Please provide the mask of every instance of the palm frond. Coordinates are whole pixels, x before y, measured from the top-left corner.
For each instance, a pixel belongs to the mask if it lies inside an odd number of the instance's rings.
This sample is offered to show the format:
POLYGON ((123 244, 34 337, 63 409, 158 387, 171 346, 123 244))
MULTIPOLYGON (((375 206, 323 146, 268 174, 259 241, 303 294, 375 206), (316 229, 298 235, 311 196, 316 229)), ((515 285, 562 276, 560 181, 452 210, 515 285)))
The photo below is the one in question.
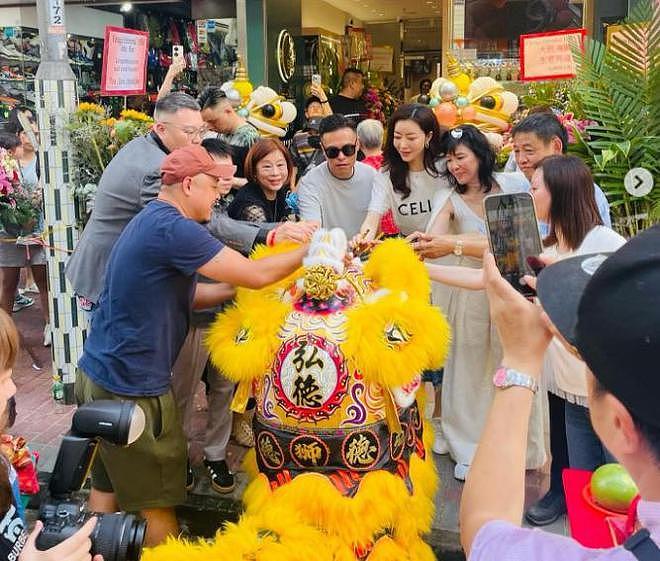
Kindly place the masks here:
POLYGON ((660 189, 654 189, 647 197, 637 198, 631 197, 624 188, 624 176, 632 167, 644 167, 657 177, 660 170, 660 4, 654 0, 640 0, 619 32, 615 34, 607 47, 600 42, 589 38, 585 40, 584 51, 574 50, 577 72, 575 85, 585 117, 598 123, 587 128, 587 136, 578 136, 581 150, 593 170, 595 179, 607 194, 615 220, 622 232, 631 235, 660 218, 660 189))

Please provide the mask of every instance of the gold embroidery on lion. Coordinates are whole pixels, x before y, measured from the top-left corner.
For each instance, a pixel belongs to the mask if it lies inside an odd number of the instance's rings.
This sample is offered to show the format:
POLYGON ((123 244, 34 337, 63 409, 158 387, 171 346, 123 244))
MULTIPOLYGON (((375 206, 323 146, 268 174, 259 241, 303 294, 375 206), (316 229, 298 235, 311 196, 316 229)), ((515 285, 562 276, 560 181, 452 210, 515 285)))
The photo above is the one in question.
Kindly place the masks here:
POLYGON ((318 462, 322 457, 322 450, 318 443, 314 442, 308 443, 298 443, 294 445, 294 454, 298 460, 302 462, 306 461, 310 461, 314 466, 318 466, 318 462))
POLYGON ((363 434, 359 434, 351 439, 348 444, 348 449, 346 453, 346 458, 349 464, 354 465, 368 465, 375 461, 375 455, 377 452, 377 447, 368 439, 363 434))
POLYGON ((272 464, 277 465, 281 464, 282 460, 280 453, 274 446, 270 436, 265 434, 262 434, 259 439, 259 449, 263 456, 271 462, 272 464))

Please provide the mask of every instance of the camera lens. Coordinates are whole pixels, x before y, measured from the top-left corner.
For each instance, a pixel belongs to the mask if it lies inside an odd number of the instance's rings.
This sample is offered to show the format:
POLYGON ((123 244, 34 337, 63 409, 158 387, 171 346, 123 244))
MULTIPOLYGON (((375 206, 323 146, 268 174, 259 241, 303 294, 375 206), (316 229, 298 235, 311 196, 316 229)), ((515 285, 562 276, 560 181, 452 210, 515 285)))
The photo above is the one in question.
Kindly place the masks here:
POLYGON ((98 521, 92 536, 92 554, 102 554, 104 561, 139 561, 146 531, 146 522, 131 514, 115 513, 113 514, 96 514, 98 521))

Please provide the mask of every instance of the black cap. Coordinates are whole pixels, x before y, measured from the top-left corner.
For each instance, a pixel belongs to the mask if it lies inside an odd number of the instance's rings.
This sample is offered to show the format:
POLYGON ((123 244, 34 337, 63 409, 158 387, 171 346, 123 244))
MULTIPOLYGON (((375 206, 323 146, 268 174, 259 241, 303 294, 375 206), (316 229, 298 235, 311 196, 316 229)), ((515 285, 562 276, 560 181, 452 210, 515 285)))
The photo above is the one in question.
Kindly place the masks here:
POLYGON ((618 398, 636 417, 655 427, 660 427, 660 369, 658 365, 660 358, 660 224, 648 229, 632 239, 613 254, 583 255, 564 260, 545 268, 538 277, 537 292, 542 306, 559 331, 578 351, 602 386, 618 398))

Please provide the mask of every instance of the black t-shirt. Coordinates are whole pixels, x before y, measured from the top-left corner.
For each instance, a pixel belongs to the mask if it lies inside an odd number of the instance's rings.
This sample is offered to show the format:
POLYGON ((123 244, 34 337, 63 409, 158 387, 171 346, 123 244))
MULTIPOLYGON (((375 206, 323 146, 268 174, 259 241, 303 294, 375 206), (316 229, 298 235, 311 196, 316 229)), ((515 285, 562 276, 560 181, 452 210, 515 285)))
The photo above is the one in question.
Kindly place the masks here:
POLYGON ((261 188, 255 183, 249 182, 238 191, 227 210, 229 216, 237 220, 262 223, 263 222, 271 223, 285 221, 291 212, 286 202, 286 196, 289 190, 287 187, 283 187, 276 193, 276 199, 271 201, 265 197, 261 188))
POLYGON ((349 98, 339 94, 330 98, 329 100, 333 113, 341 114, 345 116, 353 118, 356 122, 365 119, 367 116, 367 109, 363 99, 357 99, 349 98))

